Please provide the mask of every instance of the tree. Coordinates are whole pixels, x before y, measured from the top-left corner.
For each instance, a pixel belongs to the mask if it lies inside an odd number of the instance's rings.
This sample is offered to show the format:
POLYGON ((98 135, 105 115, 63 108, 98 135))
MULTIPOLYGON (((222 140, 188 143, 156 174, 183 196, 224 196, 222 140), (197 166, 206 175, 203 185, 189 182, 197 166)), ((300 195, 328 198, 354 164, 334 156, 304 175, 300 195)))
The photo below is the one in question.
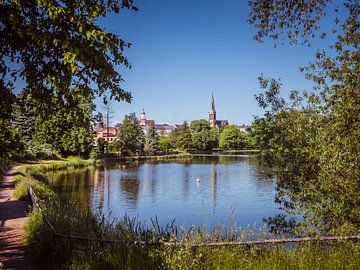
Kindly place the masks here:
POLYGON ((209 146, 208 146, 210 150, 216 148, 220 147, 219 146, 219 130, 216 128, 211 128, 209 136, 210 134, 209 146))
POLYGON ((99 155, 104 155, 105 152, 106 142, 104 138, 98 138, 96 144, 96 150, 99 155))
POLYGON ((122 9, 131 9, 136 10, 132 0, 87 1, 83 0, 67 1, 46 0, 44 1, 3 1, 0 7, 1 16, 0 21, 1 28, 0 43, 0 69, 2 74, 6 75, 4 85, 7 89, 11 89, 16 79, 20 78, 25 81, 27 90, 31 93, 34 99, 43 100, 47 98, 51 99, 51 94, 55 93, 66 100, 71 100, 71 91, 76 86, 81 85, 86 92, 90 92, 94 95, 100 95, 110 90, 110 95, 116 99, 130 101, 131 97, 130 93, 123 90, 120 85, 122 77, 116 69, 116 65, 131 66, 123 53, 125 47, 130 47, 130 43, 124 41, 112 33, 107 32, 97 24, 98 19, 113 12, 117 13, 122 9))
POLYGON ((19 134, 21 141, 26 142, 30 141, 35 133, 35 115, 34 110, 32 105, 31 96, 23 92, 18 95, 16 101, 13 105, 13 109, 12 122, 14 127, 18 129, 19 134))
MULTIPOLYGON (((296 1, 270 0, 250 0, 248 2, 251 10, 248 22, 259 29, 254 38, 259 42, 263 42, 265 37, 268 37, 274 40, 283 39, 289 39, 291 45, 299 42, 303 44, 309 44, 310 40, 314 37, 316 32, 320 29, 319 25, 321 20, 326 14, 326 8, 328 4, 334 4, 334 9, 337 13, 339 8, 332 0, 322 0, 314 1, 310 0, 296 1)), ((339 19, 335 18, 335 22, 337 25, 339 19)), ((348 1, 354 3, 357 1, 348 1)), ((323 33, 320 37, 324 37, 323 33)))
POLYGON ((162 151, 168 151, 172 149, 172 145, 171 140, 169 137, 160 137, 159 142, 159 149, 162 151))
POLYGON ((235 126, 233 125, 228 125, 230 126, 226 126, 220 135, 219 144, 220 148, 225 149, 238 149, 243 146, 243 135, 241 131, 235 126))
POLYGON ((145 140, 144 151, 149 154, 156 152, 159 148, 159 139, 154 126, 152 123, 149 127, 145 136, 145 140))
POLYGON ((143 150, 144 146, 144 134, 137 118, 136 117, 135 113, 130 113, 132 114, 126 115, 122 123, 119 127, 116 143, 118 151, 122 154, 128 155, 132 155, 138 152, 143 150))
POLYGON ((0 114, 0 158, 10 158, 16 150, 21 149, 21 144, 19 138, 18 132, 12 127, 11 122, 12 108, 11 104, 15 101, 15 97, 8 88, 6 88, 2 79, 0 79, 0 109, 1 107, 0 114))
POLYGON ((207 120, 202 119, 200 120, 196 120, 192 121, 190 126, 192 138, 192 147, 196 148, 198 150, 207 150, 211 149, 211 148, 210 126, 207 120))
POLYGON ((86 93, 81 87, 77 88, 72 90, 69 99, 71 99, 71 103, 67 103, 60 97, 55 94, 49 102, 36 105, 35 130, 34 139, 40 143, 50 144, 58 151, 62 153, 68 152, 69 153, 78 154, 87 152, 88 147, 92 140, 91 130, 92 112, 95 108, 90 91, 86 93))
POLYGON ((3 119, 0 119, 0 158, 4 158, 7 159, 11 158, 16 154, 16 150, 22 150, 22 145, 20 142, 19 134, 13 129, 8 121, 4 121, 3 119))
POLYGON ((191 148, 191 144, 192 140, 190 127, 189 126, 187 122, 185 121, 182 126, 179 130, 179 134, 176 143, 177 148, 184 150, 191 148))
MULTIPOLYGON (((315 83, 314 92, 302 95, 292 94, 292 104, 284 106, 278 110, 276 102, 261 103, 263 99, 258 100, 260 105, 268 110, 272 124, 276 130, 270 138, 280 186, 277 198, 293 215, 301 212, 302 220, 301 225, 315 228, 324 233, 341 233, 358 232, 360 216, 360 199, 357 195, 360 189, 360 159, 358 154, 360 149, 359 135, 360 131, 359 120, 360 110, 359 49, 360 5, 358 1, 350 0, 343 3, 346 11, 342 22, 337 17, 332 31, 337 34, 331 57, 323 51, 316 53, 316 62, 301 70, 307 72, 306 77, 315 83), (342 28, 339 33, 336 28, 342 28)), ((270 5, 268 1, 250 1, 251 11, 250 22, 255 24, 259 29, 257 36, 261 41, 266 36, 276 39, 284 33, 289 35, 290 43, 298 42, 298 38, 306 43, 316 30, 319 22, 329 1, 294 1, 290 3, 286 1, 276 1, 270 5)), ((273 92, 270 88, 264 92, 269 98, 273 92)))
POLYGON ((177 127, 179 128, 176 128, 170 132, 169 136, 171 143, 173 149, 177 148, 179 146, 177 145, 181 130, 181 128, 177 127))
POLYGON ((196 132, 200 132, 204 130, 206 130, 210 131, 210 126, 208 121, 204 119, 199 119, 201 120, 195 120, 191 121, 190 128, 192 133, 196 132))

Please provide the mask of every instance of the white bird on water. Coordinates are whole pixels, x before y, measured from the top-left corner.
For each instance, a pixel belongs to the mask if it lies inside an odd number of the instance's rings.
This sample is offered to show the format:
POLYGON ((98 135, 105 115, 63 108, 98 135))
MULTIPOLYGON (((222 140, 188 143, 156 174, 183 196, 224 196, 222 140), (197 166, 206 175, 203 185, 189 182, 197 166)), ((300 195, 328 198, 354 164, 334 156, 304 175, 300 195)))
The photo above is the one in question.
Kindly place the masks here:
POLYGON ((198 178, 196 180, 198 184, 200 182, 200 178, 198 178))

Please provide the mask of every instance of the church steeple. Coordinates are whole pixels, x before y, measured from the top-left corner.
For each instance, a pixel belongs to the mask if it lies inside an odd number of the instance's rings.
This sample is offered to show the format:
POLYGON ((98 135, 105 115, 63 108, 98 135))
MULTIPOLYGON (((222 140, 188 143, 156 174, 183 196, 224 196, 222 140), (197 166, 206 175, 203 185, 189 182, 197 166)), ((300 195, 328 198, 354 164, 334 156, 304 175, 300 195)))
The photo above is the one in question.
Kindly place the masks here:
POLYGON ((217 125, 216 117, 216 113, 214 97, 213 93, 212 92, 211 101, 211 102, 209 114, 209 123, 211 128, 216 127, 217 125))
POLYGON ((215 111, 214 112, 216 111, 215 107, 214 96, 212 91, 211 104, 211 109, 210 107, 211 111, 215 111))

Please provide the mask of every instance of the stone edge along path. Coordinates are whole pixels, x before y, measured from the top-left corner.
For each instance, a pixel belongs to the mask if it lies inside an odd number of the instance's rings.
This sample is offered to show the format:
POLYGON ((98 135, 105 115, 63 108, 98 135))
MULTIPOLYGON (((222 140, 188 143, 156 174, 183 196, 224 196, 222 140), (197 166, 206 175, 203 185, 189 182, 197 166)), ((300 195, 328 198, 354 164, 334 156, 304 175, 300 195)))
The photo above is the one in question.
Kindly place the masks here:
POLYGON ((18 270, 29 269, 36 269, 33 264, 26 256, 26 248, 22 241, 22 237, 24 232, 24 226, 27 220, 27 214, 29 211, 29 202, 13 199, 13 194, 15 186, 12 177, 18 167, 13 167, 4 173, 4 177, 0 181, 0 269, 14 269, 18 270))

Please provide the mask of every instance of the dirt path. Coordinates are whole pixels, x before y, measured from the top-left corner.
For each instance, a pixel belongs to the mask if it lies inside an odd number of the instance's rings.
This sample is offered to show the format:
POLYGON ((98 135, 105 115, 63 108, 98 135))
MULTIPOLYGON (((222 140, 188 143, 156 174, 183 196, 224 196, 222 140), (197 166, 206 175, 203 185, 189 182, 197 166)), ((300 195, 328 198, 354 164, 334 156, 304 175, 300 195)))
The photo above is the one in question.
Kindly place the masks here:
POLYGON ((25 247, 22 242, 22 237, 24 230, 24 225, 27 219, 26 215, 29 210, 29 205, 27 201, 21 201, 13 199, 14 185, 12 178, 12 176, 17 168, 15 167, 5 172, 3 179, 0 179, 0 269, 35 269, 30 261, 26 258, 25 247))

